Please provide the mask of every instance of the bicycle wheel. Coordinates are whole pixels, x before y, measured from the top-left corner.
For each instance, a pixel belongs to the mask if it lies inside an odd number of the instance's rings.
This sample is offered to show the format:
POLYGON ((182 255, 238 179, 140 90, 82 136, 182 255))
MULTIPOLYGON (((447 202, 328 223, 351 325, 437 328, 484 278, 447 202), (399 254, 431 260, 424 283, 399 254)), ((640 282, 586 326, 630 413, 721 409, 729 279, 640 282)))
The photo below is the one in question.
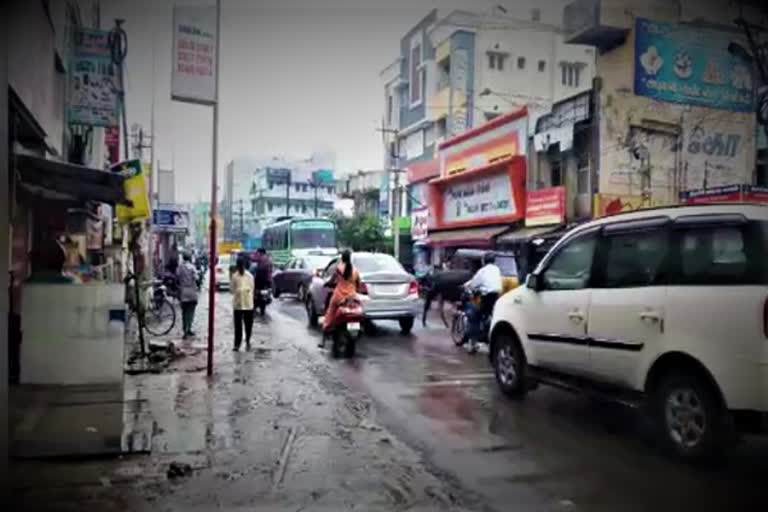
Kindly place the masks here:
POLYGON ((464 312, 456 312, 454 314, 451 326, 451 337, 454 343, 458 346, 462 344, 464 340, 464 336, 466 329, 466 316, 464 312))
POLYGON ((146 311, 144 317, 144 326, 147 332, 156 336, 162 336, 167 334, 174 328, 176 317, 176 312, 174 307, 167 299, 163 299, 163 301, 158 304, 153 303, 151 308, 146 311))

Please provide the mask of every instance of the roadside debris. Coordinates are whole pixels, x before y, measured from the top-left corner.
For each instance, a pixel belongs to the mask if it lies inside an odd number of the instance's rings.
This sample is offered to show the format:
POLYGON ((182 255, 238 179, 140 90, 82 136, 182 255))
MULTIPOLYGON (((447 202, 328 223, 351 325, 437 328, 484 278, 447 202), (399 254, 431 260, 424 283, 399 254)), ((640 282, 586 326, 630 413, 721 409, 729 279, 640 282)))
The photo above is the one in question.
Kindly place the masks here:
POLYGON ((171 462, 168 469, 167 473, 167 477, 170 479, 189 476, 192 472, 192 465, 185 463, 171 462))

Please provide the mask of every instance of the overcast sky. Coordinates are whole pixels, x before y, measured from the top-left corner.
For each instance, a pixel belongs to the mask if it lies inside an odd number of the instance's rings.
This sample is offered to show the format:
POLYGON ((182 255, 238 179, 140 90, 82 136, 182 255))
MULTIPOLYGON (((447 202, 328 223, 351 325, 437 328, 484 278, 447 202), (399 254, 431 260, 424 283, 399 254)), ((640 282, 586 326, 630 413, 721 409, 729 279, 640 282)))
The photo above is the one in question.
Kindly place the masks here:
MULTIPOLYGON (((313 149, 333 149, 337 156, 337 173, 382 167, 381 134, 377 131, 384 108, 383 90, 378 73, 399 55, 399 38, 433 7, 459 7, 463 4, 478 9, 492 9, 495 2, 489 0, 429 2, 422 0, 222 0, 219 154, 220 185, 225 164, 237 155, 275 153, 298 158, 307 157, 313 149)), ((170 101, 172 0, 102 0, 102 28, 110 28, 115 17, 126 19, 124 27, 128 35, 127 92, 128 124, 139 123, 148 131, 153 90, 156 104, 156 156, 162 168, 176 168, 176 201, 208 200, 210 193, 212 118, 211 108, 170 101)))

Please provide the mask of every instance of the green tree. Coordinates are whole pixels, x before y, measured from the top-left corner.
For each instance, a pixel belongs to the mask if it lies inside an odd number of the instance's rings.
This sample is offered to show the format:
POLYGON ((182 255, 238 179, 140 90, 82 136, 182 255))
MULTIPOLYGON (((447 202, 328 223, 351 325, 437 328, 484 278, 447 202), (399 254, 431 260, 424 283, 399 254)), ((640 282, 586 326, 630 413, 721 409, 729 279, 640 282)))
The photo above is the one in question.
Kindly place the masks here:
POLYGON ((350 218, 337 214, 332 217, 337 225, 337 229, 339 245, 343 247, 350 248, 356 251, 385 251, 388 245, 387 240, 384 234, 384 229, 378 217, 373 215, 357 215, 350 218))

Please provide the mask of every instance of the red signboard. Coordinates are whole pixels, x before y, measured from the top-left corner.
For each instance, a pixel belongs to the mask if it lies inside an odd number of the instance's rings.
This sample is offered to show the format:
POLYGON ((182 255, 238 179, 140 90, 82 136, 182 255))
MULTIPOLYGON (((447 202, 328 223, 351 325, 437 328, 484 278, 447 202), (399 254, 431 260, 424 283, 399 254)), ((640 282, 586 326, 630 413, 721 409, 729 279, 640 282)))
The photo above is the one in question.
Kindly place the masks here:
POLYGON ((525 156, 527 135, 527 109, 523 109, 501 116, 474 129, 442 143, 439 148, 440 174, 443 178, 471 171, 518 156, 525 156))
POLYGON ((455 175, 441 178, 430 182, 429 214, 430 222, 430 229, 439 229, 462 228, 504 224, 518 221, 524 217, 526 163, 524 157, 517 157, 455 175))
POLYGON ((565 202, 566 192, 564 186, 560 186, 528 192, 526 205, 525 222, 525 226, 537 226, 563 223, 565 218, 565 202))

